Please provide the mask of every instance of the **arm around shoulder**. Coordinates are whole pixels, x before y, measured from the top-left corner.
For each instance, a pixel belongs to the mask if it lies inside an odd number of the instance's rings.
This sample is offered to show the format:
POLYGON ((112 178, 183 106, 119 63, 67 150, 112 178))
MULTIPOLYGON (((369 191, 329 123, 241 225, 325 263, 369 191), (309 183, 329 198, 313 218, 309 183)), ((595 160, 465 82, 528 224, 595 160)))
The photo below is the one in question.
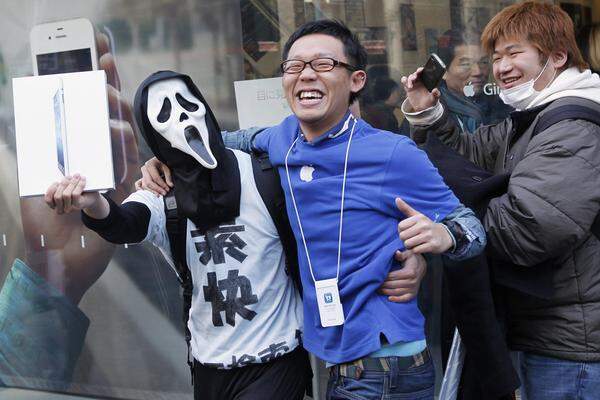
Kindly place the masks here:
POLYGON ((244 152, 249 153, 254 149, 253 145, 255 139, 257 135, 265 130, 265 128, 255 127, 250 128, 237 130, 232 132, 226 131, 221 132, 225 146, 228 148, 240 150, 244 152))

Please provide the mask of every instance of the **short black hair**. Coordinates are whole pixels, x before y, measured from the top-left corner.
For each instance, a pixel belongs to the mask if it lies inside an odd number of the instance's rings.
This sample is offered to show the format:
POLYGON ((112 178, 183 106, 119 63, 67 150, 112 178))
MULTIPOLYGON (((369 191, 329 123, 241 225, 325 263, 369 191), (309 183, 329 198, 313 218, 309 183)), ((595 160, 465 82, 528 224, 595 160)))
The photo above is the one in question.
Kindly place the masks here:
MULTIPOLYGON (((343 43, 344 49, 344 53, 348 60, 348 63, 360 70, 365 70, 367 65, 367 52, 360 42, 357 36, 341 21, 332 19, 321 19, 323 20, 311 21, 302 25, 294 32, 291 35, 285 44, 283 50, 283 60, 287 59, 290 49, 295 42, 302 37, 312 34, 325 34, 337 38, 343 43)), ((359 96, 362 90, 350 94, 349 104, 352 104, 359 96)))
POLYGON ((437 54, 448 67, 455 57, 455 48, 462 45, 480 45, 480 34, 473 31, 466 31, 466 32, 455 30, 448 30, 438 38, 437 54))

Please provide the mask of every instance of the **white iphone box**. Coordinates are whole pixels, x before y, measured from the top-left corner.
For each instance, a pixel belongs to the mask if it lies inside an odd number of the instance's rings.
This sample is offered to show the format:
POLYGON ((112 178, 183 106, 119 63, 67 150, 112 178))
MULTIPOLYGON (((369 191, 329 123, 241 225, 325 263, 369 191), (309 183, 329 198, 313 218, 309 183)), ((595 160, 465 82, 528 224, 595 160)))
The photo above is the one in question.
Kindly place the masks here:
POLYGON ((114 180, 105 71, 92 71, 17 78, 13 79, 14 112, 15 118, 19 192, 21 197, 43 195, 51 184, 60 180, 65 176, 78 173, 86 177, 86 191, 104 190, 114 188, 114 180))

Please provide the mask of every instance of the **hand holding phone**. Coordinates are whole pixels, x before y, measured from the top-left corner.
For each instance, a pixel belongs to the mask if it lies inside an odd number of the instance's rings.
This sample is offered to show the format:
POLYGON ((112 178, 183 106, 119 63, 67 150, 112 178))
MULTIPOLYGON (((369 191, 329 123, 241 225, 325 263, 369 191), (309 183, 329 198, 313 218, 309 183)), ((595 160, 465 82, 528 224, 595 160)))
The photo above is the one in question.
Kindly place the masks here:
POLYGON ((420 79, 423 84, 429 92, 438 87, 446 71, 446 67, 442 60, 435 53, 431 53, 420 75, 420 79))
POLYGON ((415 72, 407 76, 402 76, 401 81, 407 95, 408 105, 403 107, 403 112, 420 112, 433 106, 437 103, 440 93, 437 87, 440 83, 445 73, 445 65, 439 57, 432 53, 424 67, 419 67, 415 72))

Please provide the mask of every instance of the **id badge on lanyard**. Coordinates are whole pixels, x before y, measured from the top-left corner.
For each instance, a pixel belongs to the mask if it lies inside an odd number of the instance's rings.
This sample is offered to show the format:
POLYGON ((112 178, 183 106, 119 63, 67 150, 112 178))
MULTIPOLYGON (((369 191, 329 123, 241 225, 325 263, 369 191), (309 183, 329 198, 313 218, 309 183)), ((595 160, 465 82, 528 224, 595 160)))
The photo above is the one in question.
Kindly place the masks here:
POLYGON ((342 305, 339 294, 337 279, 333 278, 332 279, 320 280, 315 281, 315 286, 318 308, 321 324, 324 327, 329 327, 342 325, 344 322, 344 314, 342 305))

